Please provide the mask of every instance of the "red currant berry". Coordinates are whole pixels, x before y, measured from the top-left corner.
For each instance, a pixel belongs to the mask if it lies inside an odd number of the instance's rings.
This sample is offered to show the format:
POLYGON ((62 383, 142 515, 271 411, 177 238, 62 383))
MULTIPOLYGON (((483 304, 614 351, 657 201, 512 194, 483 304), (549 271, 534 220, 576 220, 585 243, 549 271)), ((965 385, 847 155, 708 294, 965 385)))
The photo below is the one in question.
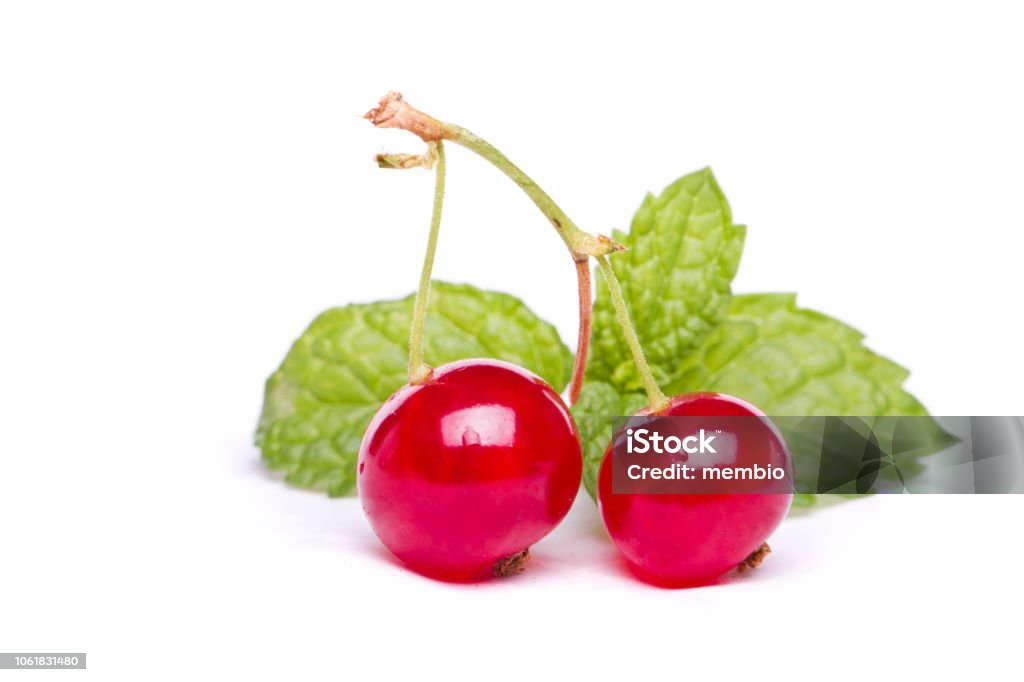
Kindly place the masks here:
POLYGON ((506 362, 479 359, 455 362, 437 368, 426 382, 402 387, 377 411, 364 436, 359 453, 358 486, 363 507, 378 538, 401 560, 418 572, 447 581, 471 581, 517 569, 530 546, 550 532, 566 515, 578 491, 581 478, 582 460, 576 427, 562 399, 548 384, 528 371, 506 362))
MULTIPOLYGON (((599 473, 598 494, 600 511, 611 538, 635 574, 646 582, 673 587, 707 584, 741 564, 756 565, 767 549, 763 544, 786 516, 792 500, 792 492, 757 492, 779 489, 778 481, 743 482, 742 492, 653 494, 613 492, 612 444, 608 447, 599 473)), ((732 468, 770 465, 784 469, 788 481, 792 480, 791 458, 781 435, 757 408, 733 396, 713 393, 694 393, 673 397, 666 408, 656 413, 642 411, 639 416, 696 417, 760 417, 756 419, 727 419, 706 422, 723 428, 718 442, 731 444, 724 458, 720 455, 702 465, 696 456, 689 458, 689 464, 698 467, 696 479, 700 480, 703 466, 732 468)))

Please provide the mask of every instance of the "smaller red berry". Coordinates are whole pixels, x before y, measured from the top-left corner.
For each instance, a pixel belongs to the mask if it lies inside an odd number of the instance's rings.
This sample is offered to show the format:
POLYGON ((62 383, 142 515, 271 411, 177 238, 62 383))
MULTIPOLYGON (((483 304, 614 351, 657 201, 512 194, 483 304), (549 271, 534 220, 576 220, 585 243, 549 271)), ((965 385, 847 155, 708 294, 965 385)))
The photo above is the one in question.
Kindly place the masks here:
MULTIPOLYGON (((610 443, 599 472, 598 493, 600 512, 611 538, 635 574, 645 581, 664 586, 690 586, 710 583, 735 567, 751 568, 759 564, 769 550, 765 542, 786 516, 792 500, 792 492, 779 493, 778 481, 743 482, 743 492, 704 493, 615 493, 612 489, 613 476, 612 447, 610 443)), ((791 457, 779 432, 757 408, 733 396, 714 393, 692 393, 671 398, 667 407, 657 412, 641 412, 639 416, 692 417, 725 417, 717 423, 723 428, 718 441, 733 443, 726 461, 720 457, 706 466, 733 468, 770 465, 784 470, 788 481, 792 480, 791 457), (734 417, 757 417, 753 419, 729 419, 734 417)), ((690 458, 689 465, 701 466, 697 458, 690 458)), ((623 436, 617 433, 612 443, 623 436)))

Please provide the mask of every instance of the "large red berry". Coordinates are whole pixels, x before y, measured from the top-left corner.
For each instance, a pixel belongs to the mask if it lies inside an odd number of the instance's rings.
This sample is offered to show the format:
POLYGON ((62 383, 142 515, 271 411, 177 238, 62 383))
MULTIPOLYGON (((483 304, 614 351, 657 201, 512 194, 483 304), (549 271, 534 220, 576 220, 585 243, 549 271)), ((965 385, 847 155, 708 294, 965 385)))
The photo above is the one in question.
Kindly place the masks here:
POLYGON ((373 529, 384 544, 411 568, 430 576, 453 581, 477 580, 505 570, 564 518, 578 492, 583 465, 576 427, 560 396, 540 378, 513 364, 492 360, 466 360, 440 366, 424 384, 406 385, 389 398, 371 421, 360 447, 358 470, 359 495, 373 529))
MULTIPOLYGON (((667 586, 685 586, 709 583, 755 554, 785 517, 792 501, 792 493, 758 492, 780 489, 777 481, 743 482, 741 492, 705 493, 613 493, 612 447, 610 443, 599 473, 598 492, 600 511, 611 538, 634 572, 645 581, 667 586)), ((713 393, 693 393, 672 398, 668 407, 656 413, 643 412, 639 415, 678 417, 723 417, 729 419, 709 420, 706 424, 722 431, 717 442, 729 444, 728 453, 705 465, 731 468, 770 464, 784 469, 790 482, 792 474, 791 457, 780 434, 757 408, 733 396, 713 393), (734 417, 758 417, 754 419, 731 419, 734 417)), ((689 457, 690 465, 702 466, 697 457, 689 457)))

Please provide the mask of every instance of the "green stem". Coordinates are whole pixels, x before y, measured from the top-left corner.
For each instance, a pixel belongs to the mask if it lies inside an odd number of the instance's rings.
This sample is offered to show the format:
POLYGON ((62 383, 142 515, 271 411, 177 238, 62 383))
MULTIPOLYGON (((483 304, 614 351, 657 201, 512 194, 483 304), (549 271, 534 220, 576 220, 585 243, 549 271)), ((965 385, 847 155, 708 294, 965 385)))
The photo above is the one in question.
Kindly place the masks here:
POLYGON ((430 286, 431 274, 438 240, 445 186, 446 166, 444 147, 442 141, 436 141, 435 188, 431 223, 419 286, 416 297, 410 336, 408 373, 410 384, 417 384, 427 380, 432 374, 432 368, 424 362, 423 337, 425 318, 430 286))
MULTIPOLYGON (((451 141, 479 155, 501 171, 526 193, 554 227, 567 247, 576 265, 579 296, 579 344, 575 358, 570 387, 570 403, 575 402, 582 385, 588 352, 591 311, 591 299, 589 257, 600 257, 625 248, 605 236, 592 234, 581 230, 540 186, 490 143, 464 128, 440 121, 408 105, 399 93, 391 92, 382 98, 379 104, 365 115, 376 127, 401 129, 415 134, 430 145, 445 140, 451 141)), ((378 162, 384 167, 403 168, 426 164, 428 160, 409 155, 378 155, 378 162)))
POLYGON ((469 130, 453 124, 445 124, 450 140, 477 154, 492 164, 514 182, 533 202, 554 227, 573 256, 585 258, 589 255, 588 251, 595 236, 581 230, 539 185, 495 147, 469 130))
POLYGON ((625 338, 648 398, 650 412, 658 412, 667 407, 669 400, 658 386, 654 378, 634 328, 630 320, 619 282, 609 261, 606 256, 601 256, 596 259, 607 283, 612 303, 619 323, 622 328, 625 338))
MULTIPOLYGON (((589 256, 598 256, 622 250, 622 246, 605 236, 588 233, 579 228, 537 183, 488 142, 461 126, 440 121, 406 103, 399 93, 391 92, 382 98, 378 106, 372 109, 364 115, 377 127, 402 129, 417 135, 428 144, 444 140, 451 141, 472 151, 488 161, 516 183, 531 199, 557 230, 575 260, 584 260, 589 256)), ((404 167, 405 160, 396 155, 383 155, 385 163, 390 167, 404 167)))
POLYGON ((576 265, 579 305, 578 342, 568 392, 569 404, 575 404, 581 392, 589 349, 592 310, 589 256, 621 250, 621 246, 606 237, 593 235, 580 229, 542 188, 499 150, 485 140, 466 129, 452 124, 444 124, 447 138, 484 158, 511 179, 533 202, 554 227, 568 249, 576 265))

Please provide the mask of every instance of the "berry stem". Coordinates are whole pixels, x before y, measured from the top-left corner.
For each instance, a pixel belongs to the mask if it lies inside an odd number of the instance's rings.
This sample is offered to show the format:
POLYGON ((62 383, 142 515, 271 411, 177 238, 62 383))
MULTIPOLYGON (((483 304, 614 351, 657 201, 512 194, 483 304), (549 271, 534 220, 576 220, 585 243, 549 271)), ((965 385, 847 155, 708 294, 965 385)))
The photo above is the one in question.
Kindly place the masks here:
POLYGON ((592 320, 592 288, 589 258, 575 262, 577 272, 579 305, 579 324, 577 350, 568 391, 570 405, 575 404, 579 397, 584 380, 586 360, 589 354, 592 320))
POLYGON ((608 286, 609 292, 618 322, 622 328, 624 335, 648 398, 649 410, 653 413, 658 412, 668 406, 669 400, 661 390, 655 381, 635 330, 630 320, 619 282, 609 261, 605 256, 601 256, 596 259, 608 286))
POLYGON ((622 250, 621 246, 606 237, 585 232, 576 225, 543 189, 499 150, 485 140, 466 129, 450 124, 444 124, 452 136, 452 141, 476 153, 500 170, 524 191, 554 227, 570 252, 576 266, 579 304, 578 342, 568 392, 569 403, 574 404, 577 400, 582 387, 589 350, 592 309, 592 293, 589 257, 622 250))
POLYGON ((419 384, 429 379, 432 374, 432 368, 424 362, 423 341, 426 310, 429 293, 431 276, 439 233, 445 187, 446 163, 443 143, 439 140, 430 144, 431 150, 435 155, 435 188, 430 228, 419 285, 415 301, 410 337, 408 375, 410 384, 419 384))
POLYGON ((486 141, 468 130, 452 124, 445 124, 452 141, 484 158, 510 178, 533 202, 554 227, 575 260, 585 260, 589 256, 597 256, 623 249, 606 237, 588 233, 579 228, 538 184, 505 156, 502 152, 486 141))
MULTIPOLYGON (((579 305, 579 340, 569 390, 569 401, 574 404, 582 386, 589 348, 592 294, 590 280, 589 257, 599 257, 625 249, 606 236, 591 234, 580 229, 542 188, 494 146, 465 128, 440 121, 408 105, 399 93, 391 92, 382 98, 378 106, 365 115, 376 127, 402 129, 414 133, 429 144, 449 140, 472 151, 491 163, 522 189, 555 228, 574 261, 577 273, 579 305)), ((378 160, 382 167, 405 168, 421 164, 418 157, 407 155, 379 155, 378 160)))

